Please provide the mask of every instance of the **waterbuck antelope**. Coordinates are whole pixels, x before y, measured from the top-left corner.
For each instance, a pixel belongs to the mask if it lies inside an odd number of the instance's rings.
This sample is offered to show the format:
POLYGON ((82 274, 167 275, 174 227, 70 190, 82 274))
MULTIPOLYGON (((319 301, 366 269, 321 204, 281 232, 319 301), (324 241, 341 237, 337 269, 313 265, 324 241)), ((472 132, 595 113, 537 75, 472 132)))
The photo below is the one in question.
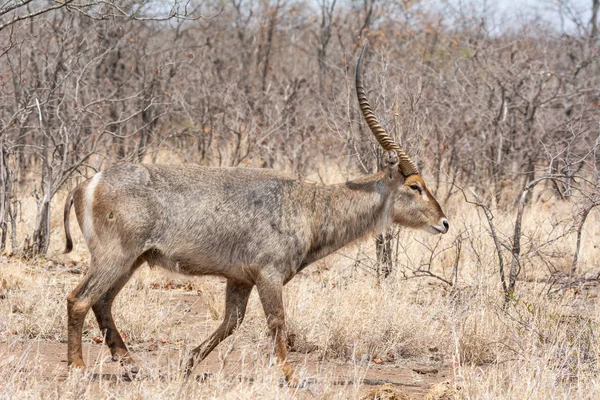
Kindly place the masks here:
POLYGON ((356 69, 356 91, 364 118, 377 140, 386 151, 381 172, 341 184, 321 186, 306 183, 280 172, 266 169, 216 168, 187 165, 161 165, 119 164, 99 173, 76 187, 69 195, 64 210, 67 253, 73 248, 69 227, 70 206, 75 205, 76 216, 91 255, 91 262, 86 275, 68 297, 68 365, 84 369, 82 353, 82 326, 87 313, 91 307, 114 359, 136 367, 114 323, 110 308, 116 296, 139 266, 144 262, 189 275, 216 275, 226 278, 226 306, 222 323, 203 343, 193 350, 186 368, 186 375, 242 322, 252 288, 256 286, 275 345, 275 354, 289 383, 296 382, 293 370, 287 362, 286 335, 282 291, 284 285, 309 264, 368 234, 384 230, 393 223, 413 228, 422 228, 433 233, 446 233, 449 226, 442 209, 428 190, 411 159, 391 138, 375 118, 363 88, 360 69, 364 46, 356 69))

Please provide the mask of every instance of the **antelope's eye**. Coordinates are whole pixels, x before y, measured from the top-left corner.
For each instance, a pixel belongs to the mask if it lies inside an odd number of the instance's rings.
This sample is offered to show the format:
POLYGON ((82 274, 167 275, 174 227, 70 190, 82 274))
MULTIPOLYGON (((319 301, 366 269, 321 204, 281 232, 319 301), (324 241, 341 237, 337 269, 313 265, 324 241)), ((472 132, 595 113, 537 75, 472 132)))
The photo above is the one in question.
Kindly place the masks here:
POLYGON ((417 193, 422 194, 422 190, 420 186, 418 185, 410 185, 409 187, 413 190, 419 192, 417 193))

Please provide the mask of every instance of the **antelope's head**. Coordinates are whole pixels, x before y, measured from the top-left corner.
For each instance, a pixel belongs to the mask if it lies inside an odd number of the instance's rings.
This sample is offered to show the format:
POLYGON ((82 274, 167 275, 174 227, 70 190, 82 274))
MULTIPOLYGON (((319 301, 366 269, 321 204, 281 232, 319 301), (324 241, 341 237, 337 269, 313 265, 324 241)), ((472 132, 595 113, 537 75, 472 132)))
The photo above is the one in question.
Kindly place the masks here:
POLYGON ((397 145, 391 137, 377 120, 368 101, 362 82, 361 71, 361 61, 368 42, 365 42, 358 61, 356 71, 356 91, 361 110, 368 125, 380 145, 387 151, 396 151, 399 162, 398 167, 401 174, 404 178, 398 186, 394 188, 394 205, 392 213, 393 221, 400 225, 424 230, 435 234, 448 232, 449 223, 439 204, 427 188, 425 183, 411 159, 401 147, 397 145))

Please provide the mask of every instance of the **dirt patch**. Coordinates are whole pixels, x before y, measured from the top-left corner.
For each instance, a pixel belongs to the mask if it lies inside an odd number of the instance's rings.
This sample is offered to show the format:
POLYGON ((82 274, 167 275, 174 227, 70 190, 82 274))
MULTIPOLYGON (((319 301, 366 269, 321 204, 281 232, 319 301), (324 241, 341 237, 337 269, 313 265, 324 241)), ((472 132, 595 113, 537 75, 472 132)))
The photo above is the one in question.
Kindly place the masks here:
MULTIPOLYGON (((294 367, 302 380, 302 387, 297 394, 301 397, 311 398, 327 391, 337 393, 346 397, 372 399, 422 399, 431 387, 450 378, 452 372, 448 366, 431 366, 403 361, 385 362, 378 359, 372 363, 346 363, 320 360, 316 353, 303 354, 298 352, 290 352, 289 361, 294 367)), ((37 370, 41 378, 49 385, 59 387, 68 377, 66 357, 67 343, 39 339, 25 340, 15 338, 0 344, 0 359, 9 361, 0 365, 0 374, 3 368, 17 368, 22 372, 37 370)), ((225 341, 196 368, 196 379, 208 382, 216 375, 232 380, 242 381, 251 386, 257 378, 256 369, 251 366, 269 364, 268 349, 258 348, 251 350, 244 348, 229 349, 225 341)), ((198 343, 169 342, 160 338, 143 343, 132 344, 130 348, 142 367, 142 373, 134 381, 146 380, 155 381, 176 374, 189 347, 197 345, 207 331, 203 326, 198 343), (147 375, 143 371, 153 371, 147 375)), ((84 342, 84 357, 91 380, 109 381, 116 385, 133 385, 118 362, 112 361, 108 350, 97 336, 84 342)), ((188 293, 173 293, 167 298, 177 308, 185 308, 185 317, 178 322, 188 330, 199 329, 198 320, 213 312, 201 296, 195 296, 188 293)))
MULTIPOLYGON (((421 399, 435 383, 449 379, 451 372, 448 367, 440 368, 429 373, 414 372, 421 367, 415 364, 366 365, 362 366, 317 360, 315 356, 308 354, 291 353, 289 361, 296 369, 301 377, 304 387, 315 393, 320 393, 323 386, 336 386, 341 393, 357 386, 366 392, 362 398, 367 399, 421 399)), ((43 376, 50 384, 64 381, 67 377, 66 344, 37 340, 30 341, 17 341, 10 343, 0 343, 0 358, 12 360, 25 371, 33 365, 41 369, 43 376)), ((239 374, 243 367, 254 362, 261 363, 260 357, 237 350, 225 355, 217 351, 213 352, 196 368, 197 379, 210 379, 215 374, 237 376, 251 385, 254 379, 251 367, 248 374, 239 374)), ((124 370, 118 363, 111 360, 109 351, 100 344, 85 344, 84 349, 84 357, 91 373, 91 379, 113 380, 123 385, 130 384, 124 370)), ((156 365, 162 373, 166 373, 181 362, 181 349, 175 349, 170 346, 157 345, 143 350, 139 349, 135 354, 143 368, 147 366, 156 372, 156 365)), ((141 379, 154 379, 143 375, 141 379)))

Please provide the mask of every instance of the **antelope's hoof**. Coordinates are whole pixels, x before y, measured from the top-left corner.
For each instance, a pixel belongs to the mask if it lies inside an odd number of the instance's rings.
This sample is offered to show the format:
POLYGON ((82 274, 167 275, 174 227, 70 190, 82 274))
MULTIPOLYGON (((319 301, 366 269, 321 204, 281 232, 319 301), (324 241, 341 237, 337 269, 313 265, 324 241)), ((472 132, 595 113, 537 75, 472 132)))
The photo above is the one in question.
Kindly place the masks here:
POLYGON ((203 383, 207 381, 212 375, 211 373, 205 372, 195 377, 196 381, 203 383))
POLYGON ((183 369, 183 375, 184 379, 188 379, 192 374, 197 364, 197 360, 196 355, 192 354, 189 358, 186 363, 182 365, 183 369))
POLYGON ((117 360, 125 370, 125 374, 130 377, 133 377, 139 373, 141 369, 138 365, 137 361, 128 353, 124 354, 114 354, 111 359, 116 362, 117 360))
POLYGON ((282 367, 286 382, 289 387, 296 387, 294 388, 300 387, 300 381, 298 377, 291 366, 288 364, 284 364, 282 367))
POLYGON ((132 381, 141 376, 141 369, 139 366, 135 365, 127 365, 129 366, 125 366, 125 369, 122 375, 122 377, 126 380, 132 381))
POLYGON ((132 365, 128 365, 124 366, 126 371, 129 375, 137 375, 141 370, 139 366, 135 364, 130 364, 132 365))
POLYGON ((136 364, 136 360, 133 358, 129 352, 121 354, 117 353, 116 353, 112 355, 112 361, 119 362, 123 366, 131 365, 136 364))
POLYGON ((70 371, 74 371, 85 372, 86 368, 85 363, 82 361, 84 360, 78 360, 71 362, 68 366, 68 370, 70 371))

